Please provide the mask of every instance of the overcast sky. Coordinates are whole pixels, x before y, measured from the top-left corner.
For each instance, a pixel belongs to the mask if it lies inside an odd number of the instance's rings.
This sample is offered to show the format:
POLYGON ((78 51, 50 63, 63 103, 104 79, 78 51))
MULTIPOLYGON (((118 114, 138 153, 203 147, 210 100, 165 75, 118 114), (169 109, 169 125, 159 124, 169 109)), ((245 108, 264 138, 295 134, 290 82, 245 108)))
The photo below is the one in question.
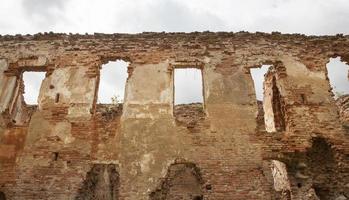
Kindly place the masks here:
POLYGON ((31 33, 50 31, 59 32, 74 32, 84 33, 103 32, 107 33, 120 32, 132 33, 146 31, 203 31, 207 30, 214 31, 262 31, 266 32, 277 31, 285 33, 328 34, 349 33, 349 0, 343 0, 226 0, 2 0, 0 8, 0 28, 1 34, 31 33))
POLYGON ((248 31, 252 32, 259 31, 267 32, 278 31, 285 33, 303 33, 309 35, 320 35, 341 33, 349 34, 349 0, 230 0, 3 0, 0 5, 0 34, 29 34, 52 31, 56 32, 89 33, 99 32, 110 33, 118 32, 125 33, 134 33, 146 31, 188 32, 195 31, 248 31))

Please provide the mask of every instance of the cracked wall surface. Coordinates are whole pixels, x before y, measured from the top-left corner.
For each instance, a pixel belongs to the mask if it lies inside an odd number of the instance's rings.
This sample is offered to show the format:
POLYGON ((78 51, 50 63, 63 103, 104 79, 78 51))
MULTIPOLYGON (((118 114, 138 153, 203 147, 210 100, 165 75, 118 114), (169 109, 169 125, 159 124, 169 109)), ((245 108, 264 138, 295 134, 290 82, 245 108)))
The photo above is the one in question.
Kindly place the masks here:
POLYGON ((94 34, 86 35, 43 33, 32 35, 0 36, 0 196, 7 199, 113 199, 132 200, 155 199, 257 199, 332 199, 341 200, 349 198, 349 148, 348 109, 346 96, 336 101, 330 87, 326 67, 330 58, 340 56, 343 62, 349 62, 349 36, 307 36, 298 34, 260 33, 195 32, 189 33, 94 34), (100 70, 103 64, 118 59, 130 62, 123 104, 97 104, 100 70), (202 71, 204 104, 174 105, 174 91, 173 74, 175 68, 196 68, 202 71), (37 106, 27 106, 23 99, 24 86, 21 74, 26 71, 37 71, 46 72, 46 76, 41 85, 37 106), (263 65, 272 65, 265 77, 263 102, 257 102, 250 70, 263 65))

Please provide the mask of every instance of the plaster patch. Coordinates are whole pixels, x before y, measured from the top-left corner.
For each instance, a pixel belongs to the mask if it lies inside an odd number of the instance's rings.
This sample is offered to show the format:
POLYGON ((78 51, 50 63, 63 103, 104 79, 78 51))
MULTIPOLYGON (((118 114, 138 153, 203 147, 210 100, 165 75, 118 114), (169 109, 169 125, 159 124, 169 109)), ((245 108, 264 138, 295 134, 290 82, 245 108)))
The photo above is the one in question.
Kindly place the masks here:
POLYGON ((54 127, 51 135, 53 135, 57 136, 66 144, 68 144, 74 141, 74 137, 72 137, 71 132, 71 123, 67 122, 57 122, 54 127))
POLYGON ((287 71, 287 75, 291 76, 295 76, 297 77, 301 76, 317 78, 325 80, 326 78, 325 72, 323 71, 310 71, 304 64, 297 61, 293 58, 292 57, 284 56, 282 59, 282 61, 285 66, 287 71))
POLYGON ((148 154, 144 154, 142 160, 140 162, 141 172, 144 173, 149 172, 150 170, 150 165, 153 164, 154 164, 155 160, 153 154, 149 153, 148 154))

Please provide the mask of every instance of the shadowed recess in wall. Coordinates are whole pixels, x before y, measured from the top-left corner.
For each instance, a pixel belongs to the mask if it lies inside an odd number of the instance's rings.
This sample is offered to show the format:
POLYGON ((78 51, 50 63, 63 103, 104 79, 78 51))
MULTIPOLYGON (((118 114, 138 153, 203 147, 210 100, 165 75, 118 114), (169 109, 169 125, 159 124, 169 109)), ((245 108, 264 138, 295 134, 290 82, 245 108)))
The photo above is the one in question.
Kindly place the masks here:
POLYGON ((158 188, 154 191, 150 193, 150 200, 175 200, 179 199, 192 200, 203 200, 203 193, 202 189, 203 181, 199 169, 192 163, 178 163, 170 166, 166 176, 163 180, 158 188))
POLYGON ((119 198, 119 174, 117 171, 116 165, 112 164, 94 164, 90 171, 88 172, 82 186, 79 190, 78 194, 75 198, 75 200, 118 200, 119 198))
POLYGON ((276 79, 274 75, 272 78, 271 85, 272 83, 271 90, 271 98, 272 108, 274 127, 276 131, 284 131, 285 129, 285 112, 283 107, 284 105, 284 103, 278 87, 277 86, 276 79))
POLYGON ((6 200, 6 197, 4 193, 0 191, 0 200, 6 200))
POLYGON ((312 172, 312 178, 313 186, 317 196, 321 199, 334 199, 335 194, 334 192, 336 187, 338 187, 337 184, 332 184, 337 182, 340 183, 341 181, 337 179, 336 181, 334 177, 336 165, 334 154, 330 146, 327 141, 323 138, 314 138, 313 141, 312 147, 307 153, 308 160, 308 164, 312 172))

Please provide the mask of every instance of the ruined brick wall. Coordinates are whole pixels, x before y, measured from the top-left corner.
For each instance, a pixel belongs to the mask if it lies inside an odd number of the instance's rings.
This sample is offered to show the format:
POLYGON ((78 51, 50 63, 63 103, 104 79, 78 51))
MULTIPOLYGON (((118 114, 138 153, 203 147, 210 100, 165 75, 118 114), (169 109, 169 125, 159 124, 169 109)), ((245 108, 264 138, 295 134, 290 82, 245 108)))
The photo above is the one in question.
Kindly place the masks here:
POLYGON ((134 200, 149 199, 281 199, 332 199, 349 197, 349 149, 348 130, 340 117, 327 77, 326 64, 331 57, 341 56, 343 61, 349 62, 349 36, 315 36, 252 33, 218 33, 205 32, 201 33, 162 33, 71 35, 50 33, 22 36, 0 36, 0 195, 6 195, 6 199, 73 199, 90 198, 134 200), (120 59, 130 62, 123 105, 97 105, 97 92, 99 88, 99 71, 103 63, 120 59), (204 105, 185 105, 173 108, 173 69, 187 67, 202 69, 204 92, 204 105), (46 76, 41 86, 38 107, 28 107, 23 100, 23 86, 22 75, 23 71, 45 71, 46 76), (268 64, 274 66, 265 79, 265 98, 263 103, 257 103, 249 69, 268 64), (278 177, 288 177, 289 187, 285 190, 273 186, 278 183, 270 167, 275 160, 284 163, 286 173, 278 177))
POLYGON ((336 103, 339 108, 340 119, 345 127, 348 128, 349 128, 349 95, 344 95, 340 97, 336 100, 336 103))

